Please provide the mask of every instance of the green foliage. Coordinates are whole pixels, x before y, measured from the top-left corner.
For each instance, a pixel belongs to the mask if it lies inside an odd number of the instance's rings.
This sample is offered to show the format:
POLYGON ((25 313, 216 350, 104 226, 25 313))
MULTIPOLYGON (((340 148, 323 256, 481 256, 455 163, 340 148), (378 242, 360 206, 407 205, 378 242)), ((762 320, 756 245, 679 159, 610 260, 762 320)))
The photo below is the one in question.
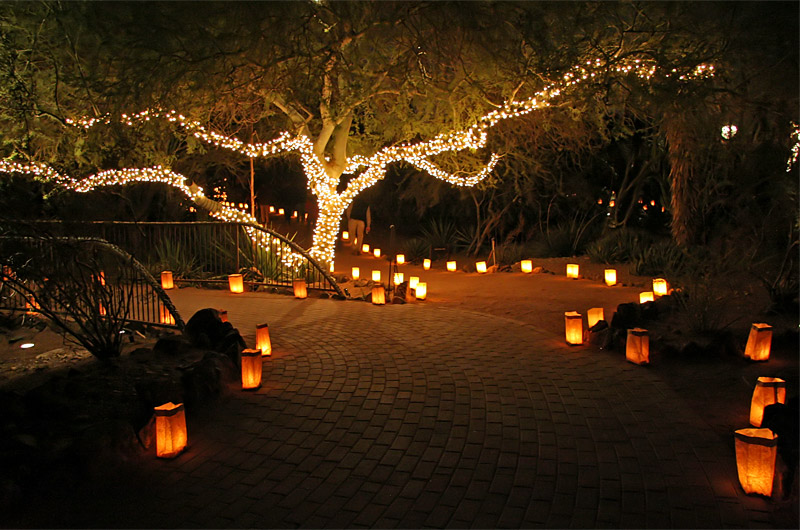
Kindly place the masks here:
POLYGON ((530 259, 535 256, 538 257, 543 257, 539 254, 537 254, 537 249, 535 245, 527 244, 523 244, 505 243, 507 244, 497 245, 495 249, 497 264, 502 266, 515 264, 524 259, 530 259))
POLYGON ((455 250, 456 244, 459 238, 459 230, 453 221, 442 218, 431 218, 423 227, 421 231, 421 237, 430 248, 445 248, 449 251, 455 250))
POLYGON ((666 240, 638 248, 630 257, 631 265, 630 269, 632 274, 642 276, 653 276, 664 275, 672 277, 682 275, 686 266, 686 253, 671 240, 666 240))
POLYGON ((155 251, 157 260, 155 264, 150 267, 151 273, 157 278, 161 271, 168 270, 172 271, 175 278, 182 279, 199 279, 202 275, 202 265, 196 256, 192 254, 191 249, 179 242, 164 238, 158 241, 155 246, 155 251))
POLYGON ((430 245, 425 239, 419 238, 412 238, 405 241, 402 246, 405 257, 408 262, 418 264, 424 259, 430 257, 430 245))
POLYGON ((563 257, 583 254, 593 234, 599 228, 599 215, 581 212, 577 212, 572 216, 551 230, 548 226, 545 236, 549 257, 563 257))
POLYGON ((655 242, 654 236, 642 230, 623 227, 607 231, 587 247, 586 254, 593 262, 606 264, 628 262, 642 253, 655 242))
POLYGON ((240 232, 237 246, 237 239, 233 233, 226 231, 222 240, 214 242, 216 251, 224 264, 224 269, 237 272, 243 274, 245 281, 264 282, 289 282, 293 278, 305 277, 307 265, 303 264, 294 271, 283 265, 280 258, 282 253, 277 250, 281 242, 261 234, 255 236, 264 244, 254 244, 243 228, 239 228, 240 232))

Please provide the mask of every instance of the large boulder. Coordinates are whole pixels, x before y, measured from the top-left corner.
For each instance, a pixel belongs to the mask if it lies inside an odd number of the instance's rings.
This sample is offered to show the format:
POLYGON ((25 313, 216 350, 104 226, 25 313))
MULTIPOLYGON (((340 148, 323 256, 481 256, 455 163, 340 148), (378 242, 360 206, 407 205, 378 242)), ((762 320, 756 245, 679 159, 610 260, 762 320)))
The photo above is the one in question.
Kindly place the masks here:
POLYGON ((641 305, 635 302, 619 304, 612 318, 611 323, 611 327, 616 329, 625 330, 637 327, 642 323, 642 316, 641 305))
POLYGON ((212 350, 227 355, 236 367, 240 366, 240 360, 241 352, 247 345, 237 330, 228 322, 222 322, 218 310, 211 308, 206 308, 195 313, 188 322, 185 329, 185 335, 194 347, 212 350))
POLYGON ((194 346, 201 348, 212 348, 221 341, 225 333, 224 324, 217 309, 212 308, 206 308, 198 311, 193 315, 187 323, 185 329, 185 335, 194 346))

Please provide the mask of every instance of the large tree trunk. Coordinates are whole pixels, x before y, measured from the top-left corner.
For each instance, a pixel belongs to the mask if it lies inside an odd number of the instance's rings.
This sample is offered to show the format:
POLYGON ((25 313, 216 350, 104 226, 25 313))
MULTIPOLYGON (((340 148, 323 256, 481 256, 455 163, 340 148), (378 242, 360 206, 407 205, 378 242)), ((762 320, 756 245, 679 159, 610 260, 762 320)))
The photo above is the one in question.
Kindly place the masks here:
POLYGON ((664 126, 665 134, 668 146, 668 154, 670 166, 671 208, 672 215, 671 226, 672 237, 679 246, 686 247, 693 241, 695 236, 693 198, 691 190, 694 177, 696 152, 697 144, 691 130, 691 125, 678 115, 673 114, 665 119, 664 126))
POLYGON ((315 226, 313 237, 312 247, 310 251, 311 256, 318 261, 320 265, 328 270, 335 258, 335 248, 337 240, 340 222, 343 210, 340 206, 340 201, 328 201, 318 198, 318 215, 315 226))

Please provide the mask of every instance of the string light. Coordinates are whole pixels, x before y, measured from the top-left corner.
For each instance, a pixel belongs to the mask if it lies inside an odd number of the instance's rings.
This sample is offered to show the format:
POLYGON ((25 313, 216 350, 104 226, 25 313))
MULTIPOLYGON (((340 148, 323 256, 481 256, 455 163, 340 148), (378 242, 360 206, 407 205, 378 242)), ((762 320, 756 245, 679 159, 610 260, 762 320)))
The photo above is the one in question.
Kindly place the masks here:
MULTIPOLYGON (((207 144, 237 152, 249 158, 270 157, 278 154, 295 153, 299 155, 307 180, 308 189, 317 197, 319 214, 313 237, 310 255, 324 265, 332 263, 341 215, 357 195, 384 178, 387 165, 403 161, 437 178, 457 186, 473 186, 489 176, 500 159, 494 152, 488 162, 478 173, 465 176, 446 172, 431 161, 431 157, 447 152, 482 149, 487 143, 487 131, 501 121, 522 116, 549 106, 553 100, 563 95, 567 90, 610 73, 621 75, 631 74, 646 80, 653 79, 658 69, 654 62, 635 59, 611 67, 598 58, 573 67, 556 82, 552 83, 525 100, 512 100, 481 117, 471 127, 438 135, 430 140, 384 147, 371 156, 354 155, 347 162, 344 175, 352 175, 345 190, 339 193, 337 189, 341 175, 333 171, 329 174, 326 170, 326 162, 314 153, 314 142, 303 133, 295 134, 285 131, 272 140, 258 143, 249 143, 208 129, 199 122, 188 118, 175 110, 149 109, 130 115, 122 114, 118 122, 128 126, 164 119, 207 144)), ((183 177, 160 168, 105 171, 78 183, 44 166, 29 165, 27 172, 81 192, 98 186, 120 184, 136 181, 163 182, 179 188, 201 206, 209 208, 213 216, 227 221, 256 223, 255 218, 235 208, 212 201, 200 192, 189 190, 183 182, 183 177)), ((675 69, 663 75, 668 78, 676 74, 682 80, 705 78, 714 76, 714 66, 698 65, 682 73, 675 69)), ((87 129, 115 121, 109 113, 103 116, 68 119, 67 123, 75 127, 87 129)))
POLYGON ((795 142, 791 149, 791 154, 787 162, 786 172, 790 172, 792 167, 796 162, 800 153, 800 125, 794 122, 791 123, 793 130, 790 137, 795 142))

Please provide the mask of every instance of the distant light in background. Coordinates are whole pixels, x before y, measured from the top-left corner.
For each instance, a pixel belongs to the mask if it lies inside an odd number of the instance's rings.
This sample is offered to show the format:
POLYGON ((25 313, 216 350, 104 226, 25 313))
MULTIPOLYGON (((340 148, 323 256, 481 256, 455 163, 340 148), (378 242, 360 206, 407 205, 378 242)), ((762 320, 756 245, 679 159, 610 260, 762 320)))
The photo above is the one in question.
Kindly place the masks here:
POLYGON ((727 124, 729 125, 724 125, 721 129, 721 135, 726 141, 732 138, 736 135, 738 131, 738 126, 731 124, 727 124))

